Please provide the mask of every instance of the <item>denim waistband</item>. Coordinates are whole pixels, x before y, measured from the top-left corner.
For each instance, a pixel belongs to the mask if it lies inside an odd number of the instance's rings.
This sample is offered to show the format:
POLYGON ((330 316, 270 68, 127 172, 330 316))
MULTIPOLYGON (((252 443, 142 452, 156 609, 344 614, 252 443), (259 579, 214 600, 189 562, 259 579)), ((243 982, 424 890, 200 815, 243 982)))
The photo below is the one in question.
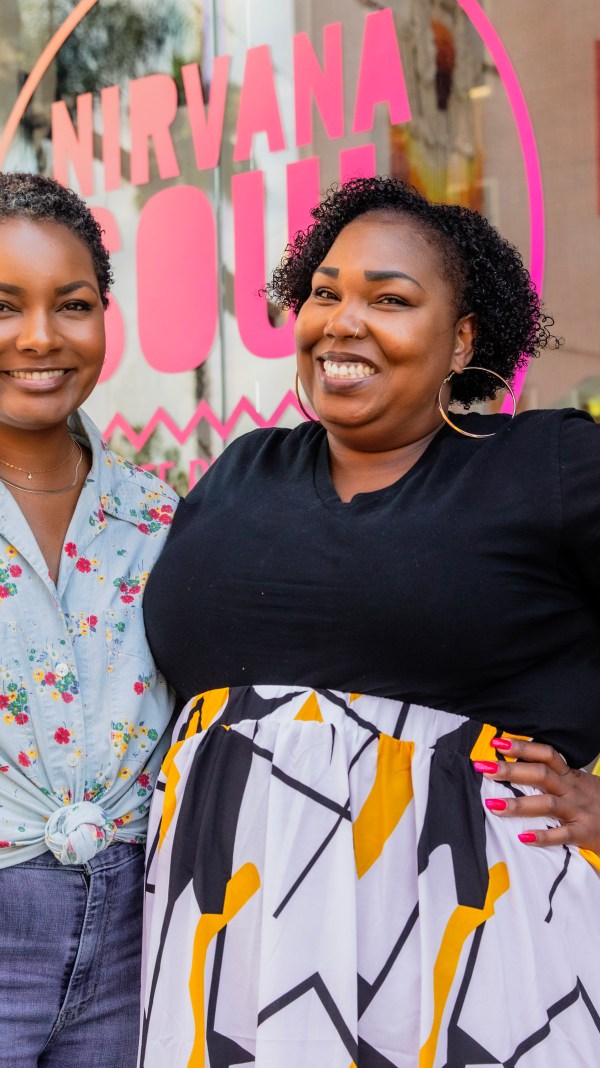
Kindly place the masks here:
POLYGON ((89 873, 121 866, 144 856, 144 847, 138 844, 133 843, 115 842, 106 849, 96 855, 88 862, 78 865, 62 865, 49 850, 27 861, 22 862, 21 867, 26 868, 49 869, 59 871, 83 872, 89 873))

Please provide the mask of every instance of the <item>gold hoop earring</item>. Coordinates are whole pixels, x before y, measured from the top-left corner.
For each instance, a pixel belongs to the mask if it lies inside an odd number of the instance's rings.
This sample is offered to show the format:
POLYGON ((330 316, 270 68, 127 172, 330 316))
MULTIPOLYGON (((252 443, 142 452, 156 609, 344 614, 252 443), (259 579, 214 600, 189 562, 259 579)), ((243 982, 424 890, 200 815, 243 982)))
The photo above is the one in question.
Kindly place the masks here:
MULTIPOLYGON (((481 434, 476 434, 465 431, 452 422, 442 406, 441 393, 445 384, 448 384, 457 372, 451 371, 447 377, 443 381, 438 393, 438 408, 442 417, 448 426, 463 436, 474 439, 482 439, 494 436, 496 432, 481 434)), ((515 417, 517 405, 517 400, 514 392, 509 382, 497 373, 488 369, 474 366, 467 365, 462 373, 470 370, 483 372, 491 375, 500 380, 506 389, 510 394, 513 404, 513 412, 510 419, 515 417)))
POLYGON ((299 391, 299 377, 298 372, 296 372, 295 381, 295 391, 299 406, 302 412, 307 420, 315 422, 319 422, 319 420, 314 418, 305 408, 302 402, 299 391))

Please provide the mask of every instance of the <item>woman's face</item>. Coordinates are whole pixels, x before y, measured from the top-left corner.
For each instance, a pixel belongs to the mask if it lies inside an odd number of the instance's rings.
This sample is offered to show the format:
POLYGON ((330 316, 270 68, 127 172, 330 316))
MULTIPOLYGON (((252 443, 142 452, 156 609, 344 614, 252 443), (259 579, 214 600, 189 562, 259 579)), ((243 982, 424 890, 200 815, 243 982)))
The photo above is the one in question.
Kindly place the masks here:
POLYGON ((436 399, 442 382, 451 370, 461 371, 471 358, 474 335, 473 315, 456 320, 455 295, 440 265, 438 251, 413 221, 390 215, 361 216, 342 230, 312 278, 312 292, 297 316, 296 331, 299 376, 309 401, 328 432, 365 452, 392 449, 422 438, 441 423, 436 399))
POLYGON ((66 227, 59 223, 15 217, 0 222, 0 427, 27 430, 43 430, 59 425, 88 397, 100 374, 105 352, 104 312, 91 256, 85 244, 66 227))

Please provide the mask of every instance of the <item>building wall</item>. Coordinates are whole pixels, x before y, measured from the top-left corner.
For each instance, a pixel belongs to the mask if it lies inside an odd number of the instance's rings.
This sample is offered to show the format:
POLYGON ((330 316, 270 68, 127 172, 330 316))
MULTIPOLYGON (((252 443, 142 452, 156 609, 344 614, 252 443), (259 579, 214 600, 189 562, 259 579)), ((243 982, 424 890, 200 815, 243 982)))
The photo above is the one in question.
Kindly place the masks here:
MULTIPOLYGON (((598 114, 599 110, 597 44, 600 40, 600 5, 594 0, 487 0, 486 9, 510 55, 526 98, 538 147, 543 182, 546 225, 546 248, 543 299, 548 311, 555 317, 556 330, 566 341, 558 352, 547 351, 530 369, 522 399, 525 407, 584 406, 600 394, 600 235, 598 151, 598 114)), ((512 180, 513 169, 522 170, 522 160, 511 155, 504 141, 508 120, 490 108, 485 127, 486 152, 491 168, 497 175, 498 224, 523 250, 527 250, 528 210, 522 187, 512 180)))

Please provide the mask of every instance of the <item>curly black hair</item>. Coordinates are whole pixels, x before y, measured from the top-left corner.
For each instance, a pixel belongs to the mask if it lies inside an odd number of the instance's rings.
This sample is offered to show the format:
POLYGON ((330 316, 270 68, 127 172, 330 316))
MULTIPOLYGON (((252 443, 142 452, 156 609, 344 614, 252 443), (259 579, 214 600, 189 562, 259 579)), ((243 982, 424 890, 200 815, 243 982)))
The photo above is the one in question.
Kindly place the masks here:
MULTIPOLYGON (((312 276, 343 228, 358 217, 367 214, 399 215, 410 218, 439 253, 441 268, 454 289, 457 318, 475 312, 477 328, 472 364, 490 369, 510 381, 517 370, 546 346, 558 347, 562 341, 549 331, 555 320, 543 312, 539 298, 519 252, 479 213, 460 206, 432 203, 411 186, 401 180, 380 176, 371 178, 354 178, 343 184, 332 186, 312 212, 315 222, 305 230, 297 232, 265 290, 275 304, 297 313, 310 294, 312 276)), ((474 403, 493 399, 502 385, 491 375, 475 371, 471 374, 453 376, 451 397, 467 408, 474 403)))
POLYGON ((43 221, 51 221, 64 225, 84 243, 90 252, 104 309, 108 306, 108 292, 113 281, 109 256, 102 239, 102 230, 86 203, 75 193, 51 178, 37 174, 22 172, 0 172, 0 223, 5 219, 17 217, 43 221))

